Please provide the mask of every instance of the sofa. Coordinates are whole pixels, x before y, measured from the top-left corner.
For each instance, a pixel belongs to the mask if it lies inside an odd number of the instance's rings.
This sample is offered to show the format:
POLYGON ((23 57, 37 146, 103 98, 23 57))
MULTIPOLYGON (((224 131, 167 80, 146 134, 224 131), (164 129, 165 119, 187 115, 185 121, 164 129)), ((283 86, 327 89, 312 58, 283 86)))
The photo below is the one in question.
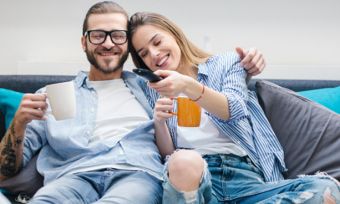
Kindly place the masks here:
MULTIPOLYGON (((283 79, 273 80, 267 80, 251 79, 248 84, 249 89, 256 91, 261 105, 283 148, 288 170, 284 176, 287 178, 294 178, 301 174, 313 174, 319 171, 326 172, 340 180, 340 175, 340 138, 340 115, 326 108, 319 104, 299 95, 297 92, 309 90, 315 90, 340 86, 340 80, 287 80, 283 79)), ((33 93, 38 89, 48 84, 72 80, 75 76, 53 75, 0 75, 0 88, 8 89, 19 92, 26 93, 33 93)), ((5 132, 5 118, 2 112, 0 112, 0 136, 2 137, 5 132)), ((7 196, 13 198, 14 194, 7 196)))

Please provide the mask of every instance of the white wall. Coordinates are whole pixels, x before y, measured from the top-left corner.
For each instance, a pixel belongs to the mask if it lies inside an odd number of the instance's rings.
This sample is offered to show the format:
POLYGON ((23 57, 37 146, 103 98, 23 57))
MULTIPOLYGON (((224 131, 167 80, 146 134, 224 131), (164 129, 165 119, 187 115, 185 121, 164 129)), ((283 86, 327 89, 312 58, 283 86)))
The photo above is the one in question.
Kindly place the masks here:
MULTIPOLYGON (((269 0, 213 0, 209 1, 189 0, 117 0, 130 14, 139 11, 152 11, 161 13, 167 16, 178 24, 192 40, 200 46, 208 49, 214 53, 222 52, 226 50, 233 50, 235 46, 249 47, 254 46, 261 50, 266 57, 267 67, 261 78, 289 78, 312 79, 340 79, 340 0, 287 0, 283 1, 269 0)), ((97 1, 91 0, 32 0, 28 1, 10 0, 0 0, 0 74, 76 74, 80 69, 87 70, 89 66, 81 48, 80 39, 83 19, 88 8, 97 1)), ((132 64, 130 60, 126 65, 126 69, 131 69, 132 64)))

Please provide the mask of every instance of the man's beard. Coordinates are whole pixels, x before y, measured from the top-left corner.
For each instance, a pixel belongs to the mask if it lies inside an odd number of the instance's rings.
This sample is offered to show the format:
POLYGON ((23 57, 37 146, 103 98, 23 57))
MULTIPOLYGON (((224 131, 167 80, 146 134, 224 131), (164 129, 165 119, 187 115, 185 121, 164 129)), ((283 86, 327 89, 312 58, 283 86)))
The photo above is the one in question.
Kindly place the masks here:
POLYGON ((117 70, 122 69, 122 68, 128 57, 128 51, 125 52, 119 60, 118 64, 116 66, 112 67, 107 67, 107 68, 100 66, 98 62, 95 58, 93 52, 89 52, 86 48, 86 55, 88 60, 93 67, 102 72, 106 74, 109 74, 115 72, 117 70))

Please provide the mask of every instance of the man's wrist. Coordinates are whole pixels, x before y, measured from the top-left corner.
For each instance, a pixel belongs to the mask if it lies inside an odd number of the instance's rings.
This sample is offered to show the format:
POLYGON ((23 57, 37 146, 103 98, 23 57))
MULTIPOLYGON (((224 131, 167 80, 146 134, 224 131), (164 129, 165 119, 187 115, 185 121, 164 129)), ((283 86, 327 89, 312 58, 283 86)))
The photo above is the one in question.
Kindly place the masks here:
POLYGON ((23 140, 24 134, 26 128, 26 124, 24 124, 16 119, 14 118, 11 125, 11 132, 15 139, 15 140, 19 139, 17 140, 23 140))

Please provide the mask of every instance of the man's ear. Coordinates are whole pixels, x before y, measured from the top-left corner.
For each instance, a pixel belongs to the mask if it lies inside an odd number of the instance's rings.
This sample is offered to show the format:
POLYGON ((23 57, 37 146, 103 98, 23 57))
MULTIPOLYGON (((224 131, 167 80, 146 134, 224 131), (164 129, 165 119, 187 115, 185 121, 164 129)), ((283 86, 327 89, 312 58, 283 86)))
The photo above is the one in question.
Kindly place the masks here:
POLYGON ((86 44, 86 36, 82 36, 81 38, 81 42, 84 53, 85 52, 87 47, 86 44))

